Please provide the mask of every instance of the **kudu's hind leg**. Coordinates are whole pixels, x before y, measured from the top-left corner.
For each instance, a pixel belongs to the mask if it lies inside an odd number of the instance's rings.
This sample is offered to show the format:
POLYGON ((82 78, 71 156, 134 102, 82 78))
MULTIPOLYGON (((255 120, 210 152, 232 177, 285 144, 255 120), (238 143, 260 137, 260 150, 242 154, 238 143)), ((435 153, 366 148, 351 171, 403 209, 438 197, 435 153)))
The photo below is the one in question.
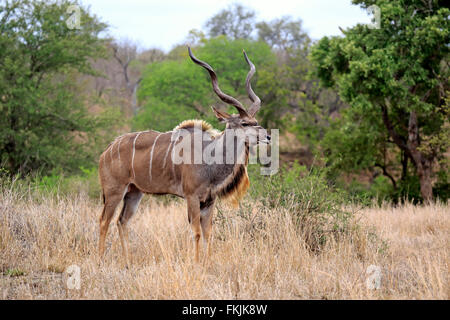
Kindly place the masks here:
POLYGON ((110 222, 114 215, 117 206, 123 198, 128 186, 123 186, 123 188, 119 188, 105 192, 104 190, 104 197, 105 201, 103 211, 99 221, 99 257, 100 261, 103 258, 105 249, 105 242, 110 222))
POLYGON ((199 197, 191 196, 186 198, 187 202, 188 214, 188 219, 193 233, 195 249, 195 261, 199 263, 199 241, 201 236, 200 213, 200 202, 198 198, 199 197))
POLYGON ((140 190, 133 185, 130 185, 129 191, 126 194, 124 198, 124 204, 117 222, 118 229, 124 257, 126 262, 126 265, 129 266, 129 262, 128 243, 129 243, 128 234, 127 224, 129 220, 135 213, 142 198, 143 194, 140 190))
POLYGON ((208 256, 210 255, 210 245, 212 226, 212 220, 214 208, 214 201, 206 203, 201 203, 200 205, 200 209, 201 213, 200 220, 205 248, 208 256))

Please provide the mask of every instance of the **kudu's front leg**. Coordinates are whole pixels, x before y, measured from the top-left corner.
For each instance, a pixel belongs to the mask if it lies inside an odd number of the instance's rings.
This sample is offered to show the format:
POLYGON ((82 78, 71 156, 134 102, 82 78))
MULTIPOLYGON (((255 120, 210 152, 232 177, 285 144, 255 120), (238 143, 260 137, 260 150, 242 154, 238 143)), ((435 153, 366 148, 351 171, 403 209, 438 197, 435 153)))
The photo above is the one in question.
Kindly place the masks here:
POLYGON ((197 196, 190 196, 185 199, 187 200, 188 218, 193 234, 195 249, 195 261, 199 263, 199 242, 201 235, 200 212, 200 202, 197 196))

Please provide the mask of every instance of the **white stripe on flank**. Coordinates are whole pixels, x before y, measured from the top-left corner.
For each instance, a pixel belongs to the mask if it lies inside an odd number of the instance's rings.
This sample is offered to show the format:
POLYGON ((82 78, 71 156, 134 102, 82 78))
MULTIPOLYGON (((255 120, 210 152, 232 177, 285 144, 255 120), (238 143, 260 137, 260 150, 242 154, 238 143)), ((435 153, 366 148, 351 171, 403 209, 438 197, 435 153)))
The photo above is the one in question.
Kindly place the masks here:
MULTIPOLYGON (((167 157, 170 149, 174 141, 173 142, 171 137, 171 141, 165 154, 164 160, 163 163, 163 168, 165 168, 166 164, 167 157)), ((172 133, 172 131, 167 131, 169 132, 165 132, 165 134, 172 133)))
POLYGON ((124 137, 126 135, 123 135, 118 138, 119 139, 118 144, 118 149, 117 147, 118 152, 118 156, 119 164, 121 160, 120 159, 120 145, 121 141, 124 137))
POLYGON ((109 144, 108 148, 104 150, 106 151, 103 152, 103 162, 104 166, 106 162, 107 153, 108 155, 108 149, 109 151, 112 144, 109 144))
POLYGON ((131 164, 132 166, 133 178, 135 178, 134 164, 135 148, 135 144, 137 139, 142 132, 138 132, 133 142, 132 159, 131 164))
POLYGON ((173 143, 173 141, 171 141, 168 147, 165 155, 163 164, 163 168, 165 168, 166 164, 167 157, 169 153, 169 151, 173 143))
POLYGON ((152 179, 152 161, 154 149, 156 143, 158 139, 161 135, 163 133, 161 133, 155 138, 151 151, 150 155, 149 172, 149 176, 151 182, 152 179))
POLYGON ((171 155, 172 165, 171 167, 172 171, 172 176, 175 177, 175 171, 173 159, 174 158, 175 146, 178 141, 180 137, 178 136, 173 142, 172 140, 173 144, 171 155))
POLYGON ((115 141, 114 141, 110 148, 110 152, 111 164, 113 164, 114 160, 113 161, 113 156, 112 152, 114 147, 115 141))

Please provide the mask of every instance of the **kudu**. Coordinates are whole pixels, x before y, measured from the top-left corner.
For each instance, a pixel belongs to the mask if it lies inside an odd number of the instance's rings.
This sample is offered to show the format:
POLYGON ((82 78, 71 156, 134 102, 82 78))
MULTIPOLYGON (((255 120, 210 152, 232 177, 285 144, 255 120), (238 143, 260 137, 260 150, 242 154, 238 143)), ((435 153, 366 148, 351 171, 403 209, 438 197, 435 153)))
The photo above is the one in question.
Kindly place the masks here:
POLYGON ((195 248, 195 260, 199 262, 199 242, 202 232, 208 252, 212 225, 212 213, 216 199, 220 197, 232 199, 237 202, 245 193, 249 186, 247 170, 249 147, 260 142, 269 143, 270 138, 265 129, 259 126, 254 116, 259 109, 261 102, 252 89, 250 82, 256 68, 244 52, 244 57, 250 68, 246 81, 246 88, 252 104, 247 112, 239 101, 220 90, 215 72, 208 64, 196 58, 188 46, 189 55, 192 61, 206 69, 209 73, 214 91, 221 100, 235 107, 239 114, 229 114, 212 107, 216 117, 222 122, 226 122, 226 130, 220 133, 212 129, 209 124, 201 120, 188 120, 181 123, 172 131, 162 133, 151 130, 125 134, 115 139, 102 154, 99 161, 99 173, 103 194, 104 207, 100 219, 99 252, 100 258, 104 256, 105 240, 110 222, 120 201, 125 200, 117 222, 121 244, 126 263, 128 266, 128 240, 127 223, 134 214, 144 193, 153 194, 171 194, 184 198, 187 202, 188 220, 193 231, 195 248), (178 142, 175 134, 182 130, 187 131, 190 136, 200 131, 203 147, 217 147, 224 160, 231 153, 235 154, 236 160, 232 163, 225 162, 208 164, 204 162, 198 163, 175 163, 173 154, 178 142), (230 140, 243 139, 244 148, 238 149, 236 143, 231 151, 228 145, 230 140), (233 136, 233 129, 240 129, 245 135, 233 136), (253 135, 253 139, 248 139, 253 135))

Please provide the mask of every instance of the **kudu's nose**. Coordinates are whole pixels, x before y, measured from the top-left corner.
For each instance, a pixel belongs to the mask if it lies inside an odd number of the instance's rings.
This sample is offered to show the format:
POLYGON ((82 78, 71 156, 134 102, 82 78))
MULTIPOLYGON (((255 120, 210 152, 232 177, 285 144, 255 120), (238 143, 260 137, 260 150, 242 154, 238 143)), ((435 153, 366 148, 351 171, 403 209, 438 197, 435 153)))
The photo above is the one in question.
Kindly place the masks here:
POLYGON ((268 134, 266 138, 268 138, 266 139, 270 141, 271 140, 271 136, 269 135, 268 134))

